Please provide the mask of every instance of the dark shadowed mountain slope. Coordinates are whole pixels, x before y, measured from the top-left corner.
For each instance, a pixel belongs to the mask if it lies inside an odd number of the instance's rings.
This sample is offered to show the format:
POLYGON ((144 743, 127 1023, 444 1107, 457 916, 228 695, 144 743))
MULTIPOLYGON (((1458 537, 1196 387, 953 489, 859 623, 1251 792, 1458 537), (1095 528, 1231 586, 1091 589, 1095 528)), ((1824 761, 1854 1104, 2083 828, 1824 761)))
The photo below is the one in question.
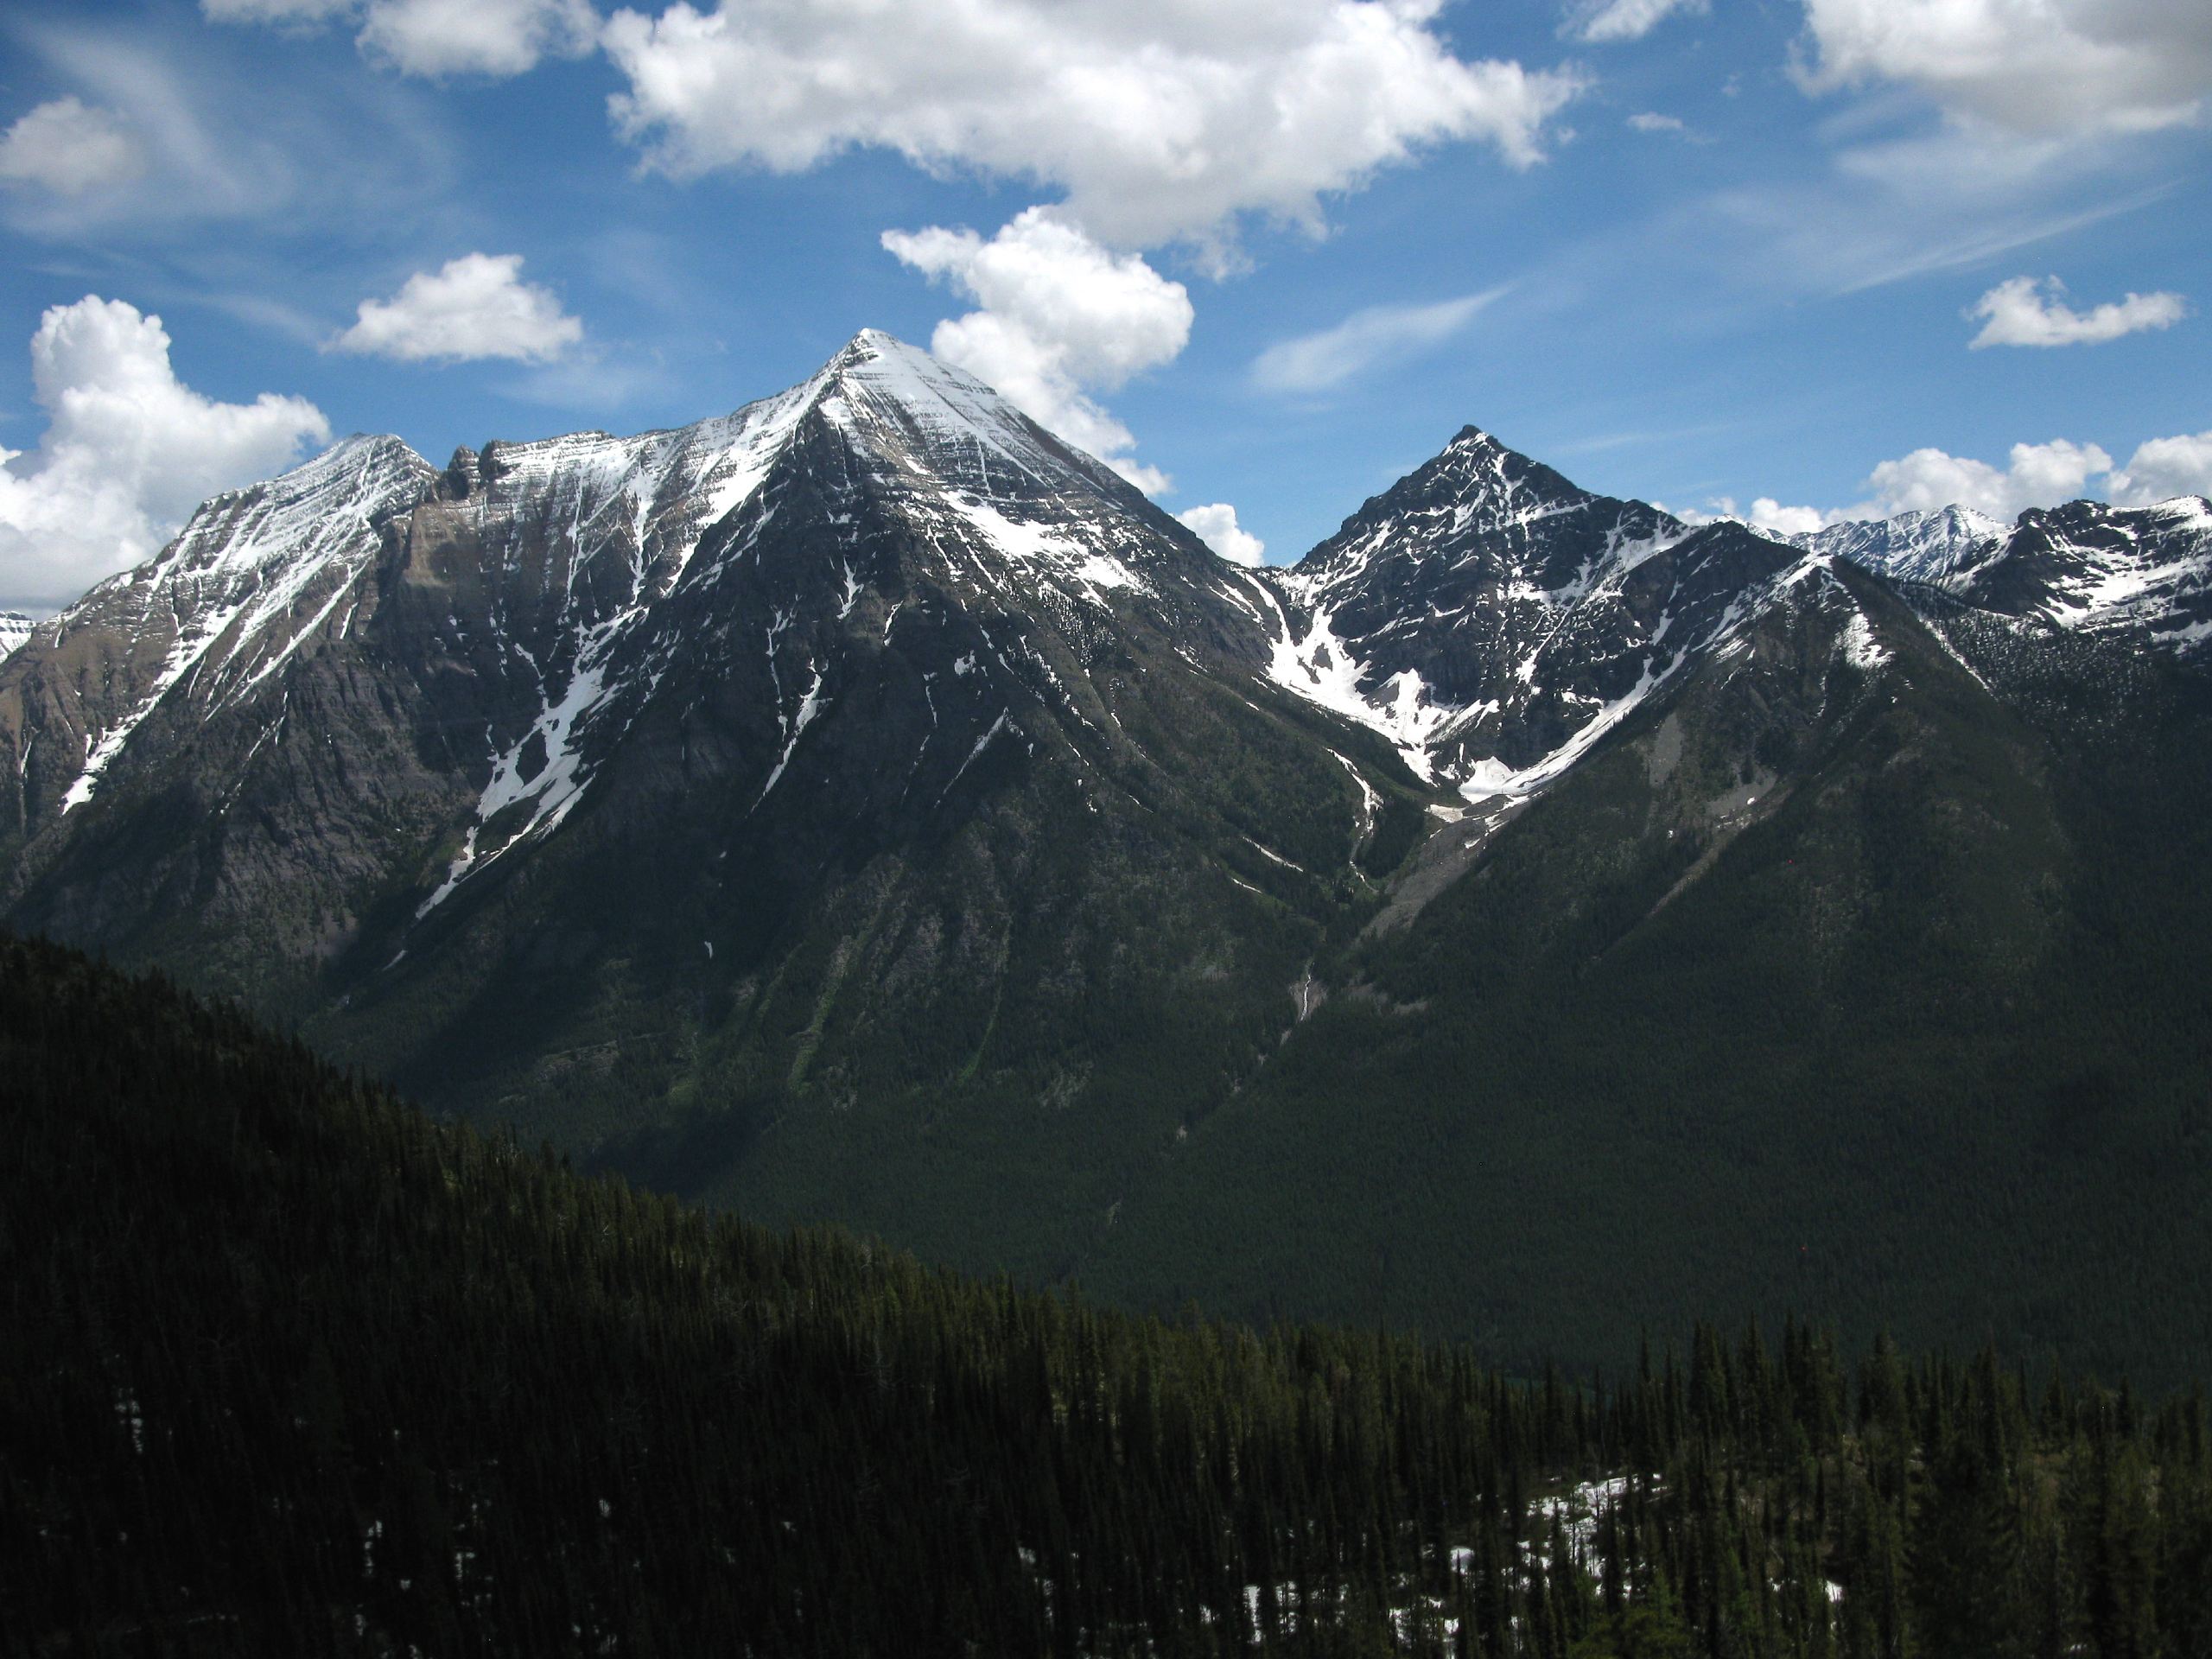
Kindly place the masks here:
POLYGON ((957 1254, 981 1261, 1109 1204, 1121 1160, 1166 1142, 1258 1059, 1324 927, 1409 842, 1425 793, 1380 743, 1271 684, 1262 592, 1100 464, 1066 448, 972 380, 880 335, 863 335, 802 388, 677 433, 490 446, 435 474, 392 440, 357 440, 282 480, 211 503, 161 560, 97 592, 0 672, 0 731, 17 773, 11 918, 131 960, 179 963, 454 1109, 512 1120, 688 1185, 743 1164, 786 1194, 886 1223, 925 1200, 967 1232, 957 1254), (991 1219, 1011 1188, 1021 1224, 991 1219))
POLYGON ((2083 504, 1986 538, 1961 513, 1806 548, 1592 495, 1471 429, 1289 571, 1239 571, 1114 475, 927 354, 864 334, 801 387, 680 431, 491 445, 435 470, 391 439, 354 440, 284 478, 210 503, 158 560, 99 589, 0 665, 9 918, 236 994, 435 1103, 766 1219, 841 1218, 958 1264, 1083 1278, 1128 1299, 1405 1319, 1509 1351, 1615 1358, 1635 1324, 1785 1302, 1943 1339, 1967 1327, 2142 1368, 2202 1357, 2207 1054, 2205 687, 2189 655, 2207 540, 2186 502, 2126 515, 2083 504), (1917 560, 1897 582, 1851 561, 1917 560))
POLYGON ((1699 1297, 1746 1309, 1807 1309, 1855 1332, 1991 1336, 2003 1349, 2177 1374, 2204 1361, 2207 1304, 2200 1266, 2212 1250, 2212 899, 2193 874, 2212 852, 2212 698, 2201 678, 2107 642, 2024 639, 2012 625, 1955 605, 1937 636, 1874 579, 1839 563, 1639 714, 1468 860, 1471 868, 1402 926, 1373 929, 1319 969, 1332 991, 1255 1085, 1198 1129, 1086 1270, 1094 1287, 1255 1314, 1281 1306, 1469 1332, 1506 1354, 1554 1344, 1624 1362, 1621 1322, 1666 1321, 1699 1297))

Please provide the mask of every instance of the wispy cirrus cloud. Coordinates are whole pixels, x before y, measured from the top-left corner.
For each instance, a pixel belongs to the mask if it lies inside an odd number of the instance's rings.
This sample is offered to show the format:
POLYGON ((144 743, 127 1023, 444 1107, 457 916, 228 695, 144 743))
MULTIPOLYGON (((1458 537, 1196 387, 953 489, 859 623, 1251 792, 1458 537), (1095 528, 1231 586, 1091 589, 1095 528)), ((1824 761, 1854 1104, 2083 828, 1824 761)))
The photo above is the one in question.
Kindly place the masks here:
POLYGON ((2183 138, 2147 139, 2200 124, 2212 94, 2212 10, 2129 0, 1803 0, 1804 24, 1790 70, 1802 92, 1828 104, 1813 134, 1826 149, 1826 167, 1732 186, 1707 204, 1729 257, 1764 251, 1772 271, 1809 290, 1844 296, 1946 270, 1970 267, 2141 209, 2180 188, 2167 163, 2183 138))
POLYGON ((467 74, 502 79, 526 73, 549 56, 582 56, 595 48, 601 20, 588 0, 200 0, 202 12, 211 22, 309 29, 340 22, 357 27, 357 43, 367 56, 406 73, 435 78, 467 74))
POLYGON ((1337 389, 1370 369, 1440 343, 1464 329, 1475 316, 1509 290, 1504 286, 1429 304, 1381 305, 1362 308, 1331 327, 1278 342, 1261 353, 1251 366, 1251 379, 1261 390, 1309 395, 1337 389))
POLYGON ((1632 41, 1643 38, 1671 16, 1677 14, 1702 14, 1707 10, 1707 0, 1582 0, 1570 9, 1560 32, 1575 39, 1598 44, 1632 41))
POLYGON ((386 228, 426 212, 452 181, 454 156, 449 121, 423 93, 381 78, 315 72, 289 76, 258 75, 194 35, 46 24, 23 27, 13 38, 48 79, 70 91, 65 99, 112 121, 111 135, 129 149, 130 166, 111 147, 99 186, 68 194, 50 188, 0 190, 0 212, 8 227, 45 242, 73 243, 107 251, 156 242, 188 247, 195 264, 222 264, 229 249, 204 232, 212 222, 278 225, 288 237, 314 231, 357 234, 365 223, 386 228))

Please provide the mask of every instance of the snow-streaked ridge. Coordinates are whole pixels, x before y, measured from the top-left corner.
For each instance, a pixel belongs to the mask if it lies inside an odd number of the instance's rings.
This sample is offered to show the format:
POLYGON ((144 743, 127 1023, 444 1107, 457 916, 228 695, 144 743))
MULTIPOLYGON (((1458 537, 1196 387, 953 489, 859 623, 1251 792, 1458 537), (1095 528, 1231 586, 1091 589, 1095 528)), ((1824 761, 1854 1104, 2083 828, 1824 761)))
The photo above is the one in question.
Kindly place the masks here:
POLYGON ((1992 555, 2013 528, 2006 521, 1956 504, 1932 511, 1908 511, 1881 520, 1840 522, 1814 531, 1795 533, 1779 537, 1793 545, 1842 558, 1898 581, 1942 584, 1992 555))
POLYGON ((120 602, 142 618, 165 616, 173 632, 165 657, 129 708, 104 731, 88 734, 86 762, 60 801, 64 814, 90 800, 100 779, 143 721, 188 675, 208 701, 250 690, 277 668, 327 619, 339 598, 376 554, 378 520, 419 495, 435 474, 428 463, 396 437, 356 435, 267 483, 213 498, 197 511, 177 538, 150 561, 99 586, 54 624, 57 641, 81 624, 96 623, 120 602), (319 589, 320 607, 302 620, 294 607, 319 589))
MULTIPOLYGON (((715 421, 624 440, 597 433, 492 449, 493 493, 525 495, 569 521, 579 566, 621 547, 632 562, 627 601, 585 634, 566 676, 541 682, 541 714, 517 741, 498 750, 464 846, 417 914, 427 914, 495 858, 556 830, 591 784, 597 766, 582 744, 606 721, 626 730, 652 695, 655 682, 616 679, 612 664, 666 660, 662 601, 677 591, 710 582, 748 554, 778 509, 765 500, 744 538, 727 538, 711 562, 694 563, 702 542, 753 499, 811 415, 835 429, 884 493, 880 501, 976 586, 1031 601, 1101 605, 1114 593, 1145 591, 1146 578, 1129 561, 1143 538, 1112 494, 1122 487, 1097 464, 1057 444, 983 383, 877 330, 864 330, 805 383, 715 421), (523 779, 524 757, 543 743, 544 768, 523 779), (486 827, 505 813, 497 845, 486 842, 486 827)), ((808 730, 828 706, 829 660, 810 658, 796 709, 777 709, 783 740, 754 806, 777 790, 808 730)), ((835 620, 842 632, 868 586, 868 573, 848 554, 837 569, 835 620)), ((782 690, 778 653, 797 613, 784 611, 767 629, 768 665, 782 690)))
POLYGON ((13 652, 30 639, 39 628, 35 620, 22 613, 13 611, 0 611, 0 661, 4 661, 13 652))
POLYGON ((1973 604, 1989 605, 2014 618, 2082 633, 2130 635, 2183 657, 2194 653, 2212 634, 2212 500, 2183 495, 2144 507, 2124 508, 2088 500, 2025 512, 2012 525, 1958 505, 1925 513, 1909 512, 1885 520, 1840 524, 1790 539, 1802 546, 1827 551, 1897 580, 1933 585, 1973 604))
MULTIPOLYGON (((965 585, 1026 604, 1101 609, 1153 592, 1148 567, 1164 538, 1131 516, 1132 493, 1108 468, 1053 439, 983 383, 881 332, 866 329, 804 383, 714 419, 626 437, 595 431, 458 453, 444 475, 395 437, 351 437, 276 480, 210 499, 156 558, 99 588, 54 624, 59 637, 82 625, 119 636, 136 690, 125 707, 87 699, 83 766, 59 803, 64 814, 88 802, 153 710, 181 692, 209 719, 279 675, 309 639, 348 633, 371 589, 362 585, 390 518, 428 507, 434 534, 459 536, 505 583, 545 582, 526 636, 502 602, 462 645, 537 687, 538 713, 519 729, 500 725, 461 848, 423 908, 426 912, 499 854, 559 829, 606 759, 605 736, 625 731, 652 694, 683 625, 664 601, 712 583, 749 555, 779 509, 760 491, 803 433, 831 434, 859 466, 831 461, 838 488, 870 480, 873 508, 905 520, 965 585), (709 561, 697 558, 718 529, 750 511, 747 526, 724 535, 709 561)), ((871 580, 860 558, 849 553, 840 572, 837 623, 852 619, 871 580)), ((823 704, 803 699, 764 796, 823 704)))

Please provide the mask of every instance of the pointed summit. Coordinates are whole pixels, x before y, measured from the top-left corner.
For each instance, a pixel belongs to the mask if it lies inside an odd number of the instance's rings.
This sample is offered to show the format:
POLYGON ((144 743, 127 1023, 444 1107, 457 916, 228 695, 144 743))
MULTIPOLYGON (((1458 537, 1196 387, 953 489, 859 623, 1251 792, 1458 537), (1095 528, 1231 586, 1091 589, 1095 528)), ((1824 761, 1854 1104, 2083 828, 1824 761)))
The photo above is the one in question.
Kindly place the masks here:
POLYGON ((934 364, 937 360, 925 350, 911 345, 884 330, 866 326, 856 332, 831 358, 823 371, 827 374, 836 374, 849 367, 863 365, 885 358, 921 359, 934 364))
POLYGON ((1618 547, 1679 537, 1687 528, 1669 515, 1646 504, 1598 496, 1471 424, 1434 457, 1366 503, 1292 569, 1293 585, 1318 599, 1376 580, 1395 586, 1390 571, 1433 564, 1485 581, 1505 581, 1549 591, 1586 580, 1599 562, 1618 547))
POLYGON ((1673 595, 1678 573, 1653 561, 1688 536, 1687 526, 1649 504, 1597 496, 1471 424, 1433 458, 1367 504, 1288 572, 1269 574, 1283 590, 1290 632, 1273 666, 1280 683, 1384 733, 1418 773, 1457 783, 1471 799, 1528 792, 1556 775, 1628 713, 1675 665, 1690 633, 1668 631, 1710 608, 1717 615, 1745 584, 1742 572, 1722 571, 1689 582, 1688 597, 1673 595))
POLYGON ((841 347, 804 386, 817 397, 856 391, 877 399, 908 404, 924 409, 961 404, 995 405, 1011 413, 1013 406, 992 388, 929 353, 877 328, 862 328, 841 347))

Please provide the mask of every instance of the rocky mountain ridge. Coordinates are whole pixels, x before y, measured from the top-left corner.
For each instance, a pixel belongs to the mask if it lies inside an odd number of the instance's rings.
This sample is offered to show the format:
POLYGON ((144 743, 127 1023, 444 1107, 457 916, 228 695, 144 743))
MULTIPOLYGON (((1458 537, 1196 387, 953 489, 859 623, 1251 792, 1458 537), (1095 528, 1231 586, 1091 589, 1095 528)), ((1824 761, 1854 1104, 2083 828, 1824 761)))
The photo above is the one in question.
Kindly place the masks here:
MULTIPOLYGON (((1208 976, 1184 1001, 1243 1027, 1247 1001, 1289 982, 1300 949, 1385 823, 1402 837, 1418 782, 1267 681, 1266 592, 1102 465, 1059 442, 971 378, 883 335, 867 334, 790 392, 677 432, 489 445, 434 469, 395 439, 355 439, 276 481, 209 503, 158 560, 95 591, 0 671, 0 743, 18 784, 4 810, 9 912, 16 924, 192 966, 199 978, 307 1021, 326 1044, 399 1073, 445 1104, 575 1088, 594 1135, 624 1127, 598 1077, 640 1040, 712 1094, 750 1065, 791 1087, 852 1052, 844 1022, 874 1023, 885 1048, 861 1072, 899 1076, 893 1054, 940 1044, 955 1076, 1020 998, 1078 999, 1100 987, 1090 956, 1141 938, 1208 976), (751 1057, 740 1065, 657 1052, 702 1007, 751 1057), (1236 959, 1263 980, 1203 967, 1236 959), (1151 913, 1114 920, 1156 889, 1151 913)), ((1030 1067, 1079 1082, 1097 1063, 1077 1055, 1030 1067)), ((1117 968, 1145 1001, 1176 992, 1117 968)), ((652 1093, 694 1086, 660 1070, 652 1093)))
MULTIPOLYGON (((1416 776, 1475 803, 1524 798, 1558 777, 1657 689, 1805 577, 1836 600, 1824 562, 1838 558, 2027 623, 2131 635, 2190 655, 2212 634, 2212 509, 2195 497, 2129 512, 2088 503, 2024 516, 2013 528, 1960 506, 1770 540, 1725 522, 1695 530, 1656 507, 1592 495, 1472 427, 1294 565, 1248 573, 1204 556, 1192 538, 1094 463, 1028 423, 980 384, 887 337, 866 331, 809 382, 724 417, 627 439, 595 433, 458 452, 441 474, 395 438, 354 437, 270 483, 214 499, 156 559, 103 585, 55 620, 44 652, 58 664, 0 729, 16 748, 18 835, 87 802, 144 719, 175 691, 209 711, 261 687, 319 629, 346 635, 360 613, 361 582, 394 524, 422 561, 452 568, 485 607, 473 634, 456 610, 444 648, 484 682, 489 739, 472 817, 425 910, 486 863, 559 827, 678 652, 685 595, 711 589, 773 522, 774 506, 747 512, 766 476, 811 421, 857 442, 899 516, 957 584, 1066 619, 1157 602, 1160 543, 1176 546, 1171 587, 1213 647, 1300 697, 1380 734, 1416 776)), ((868 575, 840 557, 830 591, 769 612, 766 647, 780 739, 761 792, 773 789, 829 695, 814 652, 785 646, 808 606, 834 601, 842 623, 863 604, 868 575)), ((1024 671, 1082 718, 1099 713, 1039 655, 1024 671)), ((894 628, 897 601, 868 603, 894 628)))
POLYGON ((2133 509, 2086 499, 2024 512, 2012 525, 1964 507, 1905 513, 1886 520, 1845 523, 1787 538, 1797 546, 1847 559, 1897 582, 1935 588, 1981 612, 2008 618, 2026 627, 2126 640, 2191 659, 2212 636, 2212 500, 2183 496, 2133 509))
MULTIPOLYGON (((1878 1128, 1835 1090, 1906 1083, 1979 1123, 1968 1063, 2003 1079, 2108 1060, 2120 1096, 2167 1051, 2082 1021, 2170 994, 2166 933, 2135 938, 2109 919, 2189 864, 2207 505, 2058 509, 1997 534, 1970 513, 1837 530, 1805 546, 1592 493, 1471 427, 1292 568, 1248 571, 970 378, 871 332, 791 390, 686 429, 461 449, 440 469, 393 439, 355 438, 280 479, 213 500, 154 562, 100 587, 0 664, 0 917, 239 997, 432 1103, 761 1217, 835 1217, 965 1265, 1262 1313, 1274 1285, 1331 1318, 1465 1320, 1439 1169, 1508 1213, 1551 1273, 1581 1247, 1554 1225, 1588 1181, 1667 1216, 1683 1193, 1713 1214, 1787 1224, 1745 1166, 1681 1162, 1675 1128, 1707 1096, 1790 1170, 1858 1168, 1878 1128), (1823 1101, 1840 1141, 1811 1147, 1771 1101, 1823 1101), (2090 993, 2048 1001, 2069 952, 2119 937, 2120 956, 2064 978, 2090 993), (2017 1054, 2028 1006, 2057 1056, 2017 1054), (1223 1236, 1220 1205, 1264 1221, 1223 1236)), ((2042 1143, 2018 1126, 1953 1154, 1972 1165, 2042 1143)), ((1881 1152, 1922 1157, 1929 1126, 1881 1152)))

